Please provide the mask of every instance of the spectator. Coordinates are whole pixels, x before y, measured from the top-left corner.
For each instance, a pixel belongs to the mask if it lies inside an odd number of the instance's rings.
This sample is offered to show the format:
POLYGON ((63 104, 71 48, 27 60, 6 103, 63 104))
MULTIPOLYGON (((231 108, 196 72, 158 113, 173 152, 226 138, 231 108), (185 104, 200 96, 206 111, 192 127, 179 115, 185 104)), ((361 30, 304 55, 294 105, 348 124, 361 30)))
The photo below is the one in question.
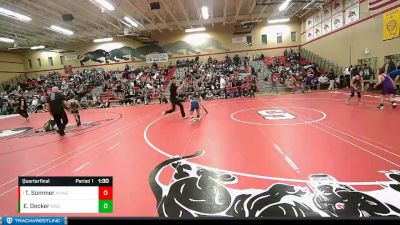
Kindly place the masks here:
POLYGON ((329 78, 325 75, 327 74, 321 74, 321 75, 318 79, 319 84, 321 89, 325 89, 330 81, 329 82, 329 78))
POLYGON ((0 115, 7 115, 8 100, 6 96, 1 96, 0 101, 0 115))
POLYGON ((372 77, 373 72, 372 69, 369 64, 364 64, 362 71, 363 69, 363 79, 366 80, 370 80, 372 77))
POLYGON ((392 72, 394 70, 396 70, 396 66, 392 60, 390 56, 386 56, 384 59, 385 64, 384 64, 383 68, 385 69, 385 74, 392 72))
POLYGON ((275 73, 276 74, 273 74, 271 79, 271 83, 272 89, 271 87, 270 93, 274 91, 275 89, 277 95, 278 93, 278 87, 277 87, 279 79, 278 77, 279 75, 275 73))
POLYGON ((336 77, 334 73, 333 69, 331 69, 328 74, 329 83, 329 87, 328 90, 334 90, 335 86, 335 81, 336 77))
POLYGON ((224 77, 222 76, 221 76, 219 84, 220 84, 220 89, 224 94, 223 98, 227 98, 226 93, 227 93, 226 86, 226 81, 224 77))

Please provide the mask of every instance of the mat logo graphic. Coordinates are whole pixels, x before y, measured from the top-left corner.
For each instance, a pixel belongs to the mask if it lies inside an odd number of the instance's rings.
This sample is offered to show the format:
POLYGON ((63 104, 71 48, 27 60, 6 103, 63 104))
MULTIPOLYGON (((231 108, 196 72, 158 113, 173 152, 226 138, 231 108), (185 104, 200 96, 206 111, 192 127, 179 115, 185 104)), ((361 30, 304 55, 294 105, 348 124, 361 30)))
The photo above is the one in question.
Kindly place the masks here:
POLYGON ((263 116, 264 119, 271 120, 285 120, 296 119, 294 118, 296 117, 289 113, 279 109, 280 110, 264 110, 258 111, 258 114, 262 116, 263 116))
MULTIPOLYGON (((14 128, 10 129, 0 130, 0 139, 4 138, 8 139, 15 138, 23 138, 37 136, 42 136, 52 134, 57 134, 54 130, 46 132, 43 128, 32 129, 34 128, 32 127, 22 127, 20 128, 14 128)), ((105 119, 96 121, 88 122, 84 122, 83 121, 82 126, 79 127, 75 124, 68 124, 66 127, 65 132, 68 133, 81 132, 90 131, 91 128, 97 127, 104 124, 106 122, 114 120, 110 118, 109 119, 105 119)))
POLYGON ((257 189, 250 187, 246 189, 232 188, 231 184, 238 183, 240 179, 232 174, 215 170, 206 169, 187 160, 202 156, 205 152, 201 151, 192 155, 168 159, 154 168, 149 177, 149 183, 157 202, 157 210, 160 217, 199 217, 212 216, 235 217, 291 217, 304 218, 308 217, 315 218, 325 217, 344 218, 377 217, 400 217, 400 171, 382 171, 390 181, 375 186, 377 190, 369 191, 362 191, 338 181, 333 177, 327 174, 316 174, 310 175, 307 184, 299 185, 280 183, 275 183, 264 189, 257 189), (173 176, 168 185, 163 184, 160 179, 163 171, 171 167, 174 171, 173 176))
POLYGON ((13 222, 13 218, 8 217, 6 220, 7 224, 11 224, 13 222))
POLYGON ((2 130, 0 130, 0 138, 7 138, 15 136, 23 133, 34 128, 30 127, 21 127, 19 128, 14 128, 2 130))

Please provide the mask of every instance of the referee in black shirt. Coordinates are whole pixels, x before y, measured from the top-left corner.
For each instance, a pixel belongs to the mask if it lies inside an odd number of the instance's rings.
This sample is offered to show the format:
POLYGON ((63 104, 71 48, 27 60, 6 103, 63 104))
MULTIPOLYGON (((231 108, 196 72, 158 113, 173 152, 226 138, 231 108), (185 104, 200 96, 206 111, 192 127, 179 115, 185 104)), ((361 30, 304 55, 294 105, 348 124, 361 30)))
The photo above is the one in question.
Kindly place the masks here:
POLYGON ((47 98, 47 108, 50 113, 54 119, 55 123, 57 124, 58 130, 57 132, 62 136, 65 136, 65 131, 64 133, 65 128, 68 123, 68 118, 64 110, 66 103, 64 95, 60 93, 58 87, 54 87, 52 88, 52 92, 47 98))
POLYGON ((171 79, 170 92, 170 101, 172 105, 172 109, 163 112, 163 115, 171 113, 175 111, 176 105, 178 105, 179 106, 182 118, 183 119, 185 119, 189 118, 185 116, 185 113, 184 108, 180 101, 178 100, 177 95, 177 90, 176 81, 175 77, 171 79))

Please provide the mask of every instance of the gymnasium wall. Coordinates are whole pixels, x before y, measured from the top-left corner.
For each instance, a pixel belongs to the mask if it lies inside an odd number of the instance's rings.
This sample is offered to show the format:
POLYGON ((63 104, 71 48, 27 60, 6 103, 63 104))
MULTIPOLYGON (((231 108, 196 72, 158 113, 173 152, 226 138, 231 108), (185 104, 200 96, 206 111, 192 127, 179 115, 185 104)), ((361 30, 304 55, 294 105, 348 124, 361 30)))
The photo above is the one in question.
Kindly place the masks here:
POLYGON ((0 53, 0 82, 8 80, 25 72, 24 63, 24 59, 22 55, 9 53, 1 52, 0 53))
MULTIPOLYGON (((162 33, 156 32, 152 33, 152 38, 158 41, 158 46, 168 49, 170 57, 169 63, 175 64, 176 60, 189 59, 198 55, 201 60, 205 60, 210 56, 214 58, 223 59, 226 54, 232 56, 236 54, 243 55, 253 55, 263 53, 268 56, 275 56, 282 55, 285 48, 292 47, 297 49, 300 42, 300 22, 298 21, 283 25, 268 25, 265 21, 254 28, 251 34, 252 40, 252 46, 247 46, 247 42, 239 43, 232 43, 232 38, 237 37, 246 37, 250 34, 234 35, 234 27, 230 25, 222 26, 224 25, 207 26, 207 31, 198 33, 187 33, 180 31, 176 31, 172 32, 166 31, 162 33), (282 43, 277 43, 276 33, 282 33, 282 43), (262 34, 267 34, 267 43, 263 45, 261 37, 262 34), (296 41, 291 41, 291 32, 296 32, 296 41), (176 50, 176 52, 170 52, 176 50)), ((97 59, 103 62, 95 62, 91 60, 84 62, 82 66, 80 61, 84 58, 85 54, 100 49, 105 50, 109 52, 113 50, 125 47, 122 51, 128 51, 136 50, 143 45, 130 38, 123 37, 119 38, 114 38, 114 42, 102 43, 85 43, 78 45, 72 45, 68 47, 76 52, 62 54, 40 51, 28 51, 24 56, 24 62, 26 70, 29 76, 34 76, 56 70, 64 74, 64 65, 71 65, 74 72, 87 68, 98 67, 102 67, 106 70, 123 70, 126 63, 134 67, 146 65, 145 58, 136 58, 133 62, 130 54, 124 56, 130 59, 118 62, 110 60, 108 64, 105 62, 104 57, 97 59), (80 55, 80 59, 72 60, 66 60, 71 56, 77 56, 80 55), (63 54, 66 59, 63 66, 61 63, 60 58, 63 54), (50 66, 48 61, 48 57, 52 57, 54 65, 50 66), (38 57, 41 59, 42 66, 40 68, 37 62, 38 57), (29 58, 32 62, 32 68, 29 68, 28 63, 29 58)))
MULTIPOLYGON (((357 60, 377 57, 378 60, 377 65, 379 67, 383 65, 384 56, 400 53, 400 38, 383 41, 383 14, 378 15, 371 14, 368 10, 368 1, 363 1, 360 5, 360 19, 359 21, 342 28, 336 32, 333 32, 308 42, 306 40, 306 34, 302 33, 301 38, 302 46, 307 49, 315 53, 344 67, 353 64, 357 64, 357 60), (365 52, 366 48, 370 51, 367 55, 365 52)), ((304 22, 302 25, 302 32, 304 32, 304 22)))

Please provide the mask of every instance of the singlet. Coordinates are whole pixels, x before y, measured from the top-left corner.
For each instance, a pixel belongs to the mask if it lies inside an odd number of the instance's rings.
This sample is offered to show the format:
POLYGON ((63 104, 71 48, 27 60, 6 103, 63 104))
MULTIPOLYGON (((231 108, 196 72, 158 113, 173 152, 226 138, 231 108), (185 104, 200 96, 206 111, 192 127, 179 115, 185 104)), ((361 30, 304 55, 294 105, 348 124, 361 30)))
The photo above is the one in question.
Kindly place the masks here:
POLYGON ((78 104, 74 102, 71 102, 71 109, 74 110, 78 109, 78 104))
POLYGON ((198 103, 199 99, 199 95, 197 94, 193 94, 191 97, 191 102, 197 101, 198 103))
POLYGON ((384 76, 383 85, 382 83, 382 88, 385 90, 392 89, 394 88, 393 85, 391 78, 386 74, 382 76, 384 76))
POLYGON ((355 87, 356 85, 357 89, 360 89, 362 85, 361 84, 361 79, 357 80, 356 78, 353 83, 355 87))

